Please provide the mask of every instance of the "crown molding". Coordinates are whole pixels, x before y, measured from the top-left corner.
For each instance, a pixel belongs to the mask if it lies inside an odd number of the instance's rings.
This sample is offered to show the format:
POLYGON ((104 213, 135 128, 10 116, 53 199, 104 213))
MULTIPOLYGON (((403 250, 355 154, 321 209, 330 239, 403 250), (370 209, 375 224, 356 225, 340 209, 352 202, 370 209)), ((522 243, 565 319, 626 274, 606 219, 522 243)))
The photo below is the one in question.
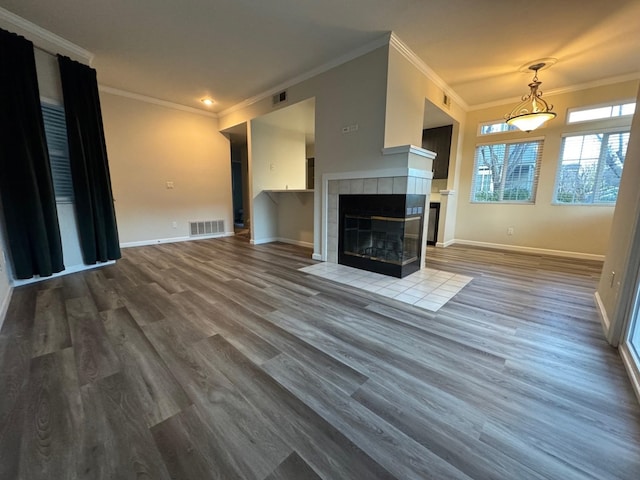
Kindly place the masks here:
POLYGON ((388 33, 369 43, 353 50, 322 65, 293 78, 257 95, 249 98, 222 111, 217 114, 221 117, 250 106, 277 93, 334 68, 379 48, 389 43, 389 35, 388 33))
MULTIPOLYGON (((640 80, 640 72, 636 72, 634 73, 602 79, 575 85, 544 91, 545 99, 549 96, 564 94, 594 88, 635 80, 640 80)), ((514 103, 518 101, 519 97, 514 96, 506 99, 498 100, 481 104, 477 104, 469 107, 469 111, 475 111, 514 103)))
POLYGON ((468 104, 438 75, 414 52, 398 37, 395 33, 391 32, 390 37, 390 45, 393 47, 421 72, 441 89, 450 97, 466 112, 469 108, 468 104))
POLYGON ((218 118, 218 115, 212 112, 205 111, 192 107, 179 104, 164 100, 115 88, 104 85, 99 85, 98 89, 101 92, 128 98, 177 110, 179 110, 212 118, 218 118))
POLYGON ((36 47, 54 55, 58 53, 63 53, 84 61, 90 65, 94 59, 94 54, 85 49, 11 12, 1 7, 0 8, 0 25, 5 25, 17 29, 19 34, 23 35, 33 42, 36 47), (52 51, 58 49, 61 51, 52 51))

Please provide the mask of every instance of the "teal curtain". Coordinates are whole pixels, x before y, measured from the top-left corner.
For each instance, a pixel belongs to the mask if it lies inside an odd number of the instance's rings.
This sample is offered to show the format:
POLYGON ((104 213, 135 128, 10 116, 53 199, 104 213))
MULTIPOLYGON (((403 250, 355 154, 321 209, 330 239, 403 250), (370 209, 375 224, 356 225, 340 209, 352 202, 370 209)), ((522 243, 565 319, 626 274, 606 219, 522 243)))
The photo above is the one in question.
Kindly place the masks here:
POLYGON ((108 162, 97 83, 96 71, 85 65, 59 55, 58 59, 62 85, 69 146, 69 155, 74 192, 76 215, 82 253, 85 265, 117 259, 121 257, 108 162))
POLYGON ((0 29, 0 195, 3 211, 7 241, 15 277, 19 279, 26 279, 35 276, 49 276, 64 269, 61 240, 53 186, 42 116, 36 73, 33 43, 12 33, 0 29))

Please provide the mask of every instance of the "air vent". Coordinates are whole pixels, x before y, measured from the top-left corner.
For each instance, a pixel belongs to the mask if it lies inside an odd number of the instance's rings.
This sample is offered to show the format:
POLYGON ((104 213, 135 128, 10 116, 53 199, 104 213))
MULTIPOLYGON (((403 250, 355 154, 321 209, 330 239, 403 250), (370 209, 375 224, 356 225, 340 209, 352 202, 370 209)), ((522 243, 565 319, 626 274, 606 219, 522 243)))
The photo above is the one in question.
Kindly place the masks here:
POLYGON ((287 92, 286 90, 273 95, 272 100, 272 105, 276 105, 287 101, 287 92))
POLYGON ((451 98, 448 94, 444 93, 443 94, 443 98, 442 103, 445 107, 450 108, 451 104, 451 98))
POLYGON ((190 237, 211 235, 218 234, 223 234, 225 231, 224 224, 224 220, 213 220, 209 221, 200 221, 190 222, 190 237))

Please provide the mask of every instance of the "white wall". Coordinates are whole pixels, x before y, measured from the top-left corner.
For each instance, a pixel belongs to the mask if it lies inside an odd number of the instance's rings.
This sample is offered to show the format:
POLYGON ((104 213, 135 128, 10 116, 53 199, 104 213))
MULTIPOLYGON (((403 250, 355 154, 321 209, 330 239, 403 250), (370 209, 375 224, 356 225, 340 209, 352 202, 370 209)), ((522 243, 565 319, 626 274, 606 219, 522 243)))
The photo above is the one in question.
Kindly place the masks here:
MULTIPOLYGON (((463 123, 465 116, 465 111, 453 100, 449 107, 444 107, 442 103, 444 91, 432 80, 393 46, 389 50, 386 99, 384 146, 391 147, 410 144, 418 146, 422 146, 422 137, 425 99, 427 99, 435 106, 446 112, 456 123, 463 123)), ((451 151, 454 162, 456 151, 451 151)))
POLYGON ((250 138, 251 147, 249 159, 252 187, 251 239, 256 243, 271 241, 280 237, 279 230, 279 211, 276 197, 266 194, 263 190, 286 189, 305 189, 306 156, 305 135, 301 132, 284 129, 271 124, 264 120, 257 119, 250 122, 251 133, 250 138))
POLYGON ((277 235, 279 240, 304 246, 313 247, 314 201, 313 193, 283 193, 277 194, 278 202, 278 228, 277 235))
POLYGON ((182 239, 189 237, 189 221, 213 220, 224 219, 227 232, 233 232, 230 149, 229 140, 219 132, 217 120, 212 117, 193 113, 101 91, 101 102, 104 126, 120 240, 121 244, 143 244, 182 239), (173 182, 173 189, 167 188, 167 182, 173 182))
MULTIPOLYGON (((388 45, 384 45, 350 61, 293 86, 288 89, 288 105, 315 97, 315 166, 314 221, 314 252, 319 254, 322 250, 321 208, 323 195, 322 184, 322 174, 329 172, 342 172, 380 168, 385 167, 382 152, 384 140, 388 45), (358 124, 358 130, 348 134, 342 134, 342 126, 358 124)), ((220 118, 221 129, 226 129, 273 111, 270 97, 245 108, 233 111, 220 118)), ((250 157, 256 149, 249 145, 250 157)), ((257 212, 253 211, 252 216, 255 222, 257 212)))
POLYGON ((559 159, 563 133, 576 133, 630 125, 630 118, 566 125, 566 111, 571 108, 635 98, 638 86, 637 80, 546 97, 553 104, 558 116, 544 127, 530 133, 514 132, 478 137, 477 132, 479 122, 500 120, 513 105, 507 104, 469 112, 463 136, 462 156, 459 187, 457 198, 458 206, 455 236, 456 240, 506 248, 530 249, 552 253, 589 258, 602 258, 608 248, 614 207, 601 205, 577 206, 552 204, 554 186, 559 159), (471 203, 470 199, 475 149, 478 143, 512 140, 525 140, 544 136, 544 149, 540 168, 539 181, 535 204, 530 205, 508 204, 485 204, 471 203), (507 235, 507 227, 514 227, 514 235, 507 235))
MULTIPOLYGON (((640 228, 640 114, 637 108, 632 126, 629 145, 620 184, 618 199, 609 233, 610 239, 596 296, 605 320, 604 330, 609 343, 618 344, 627 313, 626 309, 632 298, 638 271, 640 246, 633 243, 638 236, 638 228, 640 228), (609 274, 616 272, 613 281, 609 274)), ((640 105, 640 89, 637 98, 637 105, 640 105)))
POLYGON ((304 189, 306 176, 305 138, 304 133, 285 129, 274 126, 258 119, 251 122, 253 151, 250 159, 253 171, 253 184, 254 190, 277 189, 304 189))

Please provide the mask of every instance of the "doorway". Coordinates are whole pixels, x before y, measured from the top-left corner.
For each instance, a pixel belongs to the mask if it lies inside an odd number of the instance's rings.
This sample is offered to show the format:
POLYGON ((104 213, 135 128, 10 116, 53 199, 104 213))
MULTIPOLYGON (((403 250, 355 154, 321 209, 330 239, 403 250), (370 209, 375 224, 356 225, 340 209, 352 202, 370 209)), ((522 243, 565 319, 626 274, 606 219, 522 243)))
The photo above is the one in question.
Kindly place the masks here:
POLYGON ((246 123, 243 123, 225 132, 228 136, 230 144, 231 170, 232 202, 233 213, 234 231, 236 235, 249 237, 250 221, 250 208, 249 189, 247 129, 246 123))

